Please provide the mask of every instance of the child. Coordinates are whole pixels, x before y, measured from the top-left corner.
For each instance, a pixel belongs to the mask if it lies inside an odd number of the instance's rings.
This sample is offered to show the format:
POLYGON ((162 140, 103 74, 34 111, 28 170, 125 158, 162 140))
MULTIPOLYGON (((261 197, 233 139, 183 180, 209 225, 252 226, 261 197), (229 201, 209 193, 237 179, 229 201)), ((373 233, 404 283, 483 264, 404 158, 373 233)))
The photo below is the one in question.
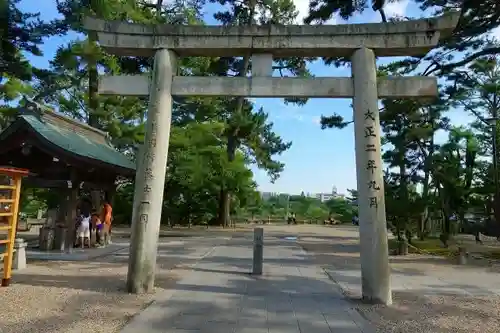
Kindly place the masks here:
POLYGON ((97 212, 93 212, 91 217, 92 229, 95 233, 96 236, 95 243, 96 246, 100 246, 101 244, 103 226, 104 226, 97 212))
POLYGON ((86 212, 85 212, 80 216, 79 220, 77 232, 77 235, 80 241, 81 248, 84 249, 85 245, 87 239, 90 246, 90 219, 91 221, 90 213, 86 212))

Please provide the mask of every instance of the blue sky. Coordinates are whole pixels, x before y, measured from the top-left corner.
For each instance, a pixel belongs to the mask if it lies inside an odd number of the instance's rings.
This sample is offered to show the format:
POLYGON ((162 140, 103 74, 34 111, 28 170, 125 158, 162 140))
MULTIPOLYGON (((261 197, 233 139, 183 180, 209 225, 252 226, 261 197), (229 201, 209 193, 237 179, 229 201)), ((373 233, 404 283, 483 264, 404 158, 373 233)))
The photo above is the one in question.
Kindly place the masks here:
MULTIPOLYGON (((340 193, 346 193, 347 189, 356 188, 354 145, 354 138, 353 127, 349 126, 342 130, 321 130, 319 123, 321 115, 329 115, 335 112, 344 116, 348 119, 352 119, 351 99, 311 99, 305 106, 285 105, 281 99, 255 99, 256 106, 262 106, 270 115, 270 119, 274 124, 274 129, 285 141, 292 141, 292 147, 281 156, 280 160, 286 164, 285 169, 281 176, 275 183, 271 184, 265 172, 254 169, 255 177, 261 191, 294 193, 307 192, 330 192, 334 185, 340 193)), ((47 39, 43 47, 44 57, 29 57, 33 65, 47 67, 48 61, 52 59, 58 46, 76 38, 75 33, 62 37, 54 37, 47 39)), ((22 0, 21 5, 22 9, 31 12, 40 12, 43 20, 49 20, 55 18, 58 14, 56 9, 55 0, 22 0)), ((424 15, 413 3, 406 1, 394 4, 390 4, 385 8, 388 16, 401 15, 416 17, 424 15)), ((308 66, 315 76, 350 76, 350 68, 338 68, 324 66, 320 60, 308 66)), ((379 15, 370 10, 349 21, 349 23, 380 22, 379 15)), ((462 124, 468 122, 471 118, 461 110, 456 110, 447 114, 455 124, 462 124)), ((295 0, 300 19, 307 14, 308 0, 295 0)), ((216 24, 211 15, 214 11, 214 6, 206 8, 206 19, 208 24, 216 24)), ((345 23, 341 20, 333 18, 331 23, 345 23)), ((387 63, 390 59, 383 59, 378 63, 387 63)))

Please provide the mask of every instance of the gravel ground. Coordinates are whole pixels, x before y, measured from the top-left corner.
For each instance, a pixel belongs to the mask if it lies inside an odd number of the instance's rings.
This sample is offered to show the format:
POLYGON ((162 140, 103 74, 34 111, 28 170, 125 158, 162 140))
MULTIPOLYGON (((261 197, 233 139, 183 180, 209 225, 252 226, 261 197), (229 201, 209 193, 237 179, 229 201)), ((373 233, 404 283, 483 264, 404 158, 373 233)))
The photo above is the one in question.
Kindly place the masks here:
POLYGON ((500 332, 500 301, 498 296, 477 296, 471 297, 451 295, 431 296, 420 296, 413 292, 407 292, 395 291, 393 295, 394 305, 390 307, 361 305, 357 307, 364 316, 376 325, 377 332, 392 333, 490 333, 500 332))
MULTIPOLYGON (((500 296, 498 296, 499 287, 495 286, 497 294, 487 292, 495 285, 491 281, 491 277, 500 272, 499 263, 477 263, 473 266, 455 266, 445 259, 413 255, 405 257, 391 257, 391 265, 394 272, 407 272, 408 279, 416 277, 414 281, 425 281, 425 277, 438 278, 444 281, 450 276, 455 277, 454 286, 449 287, 460 288, 460 284, 470 289, 471 284, 482 288, 483 295, 474 296, 460 295, 455 291, 440 289, 436 287, 431 290, 435 295, 430 295, 428 285, 425 291, 410 288, 393 292, 393 306, 376 306, 364 304, 359 301, 360 295, 359 284, 351 283, 357 287, 343 291, 347 296, 354 299, 356 306, 362 315, 368 319, 380 333, 472 333, 476 332, 487 333, 500 332, 500 296), (485 273, 489 275, 489 281, 481 283, 477 276, 485 273), (459 279, 456 274, 461 274, 459 279)), ((307 236, 302 237, 299 241, 306 251, 314 254, 319 264, 323 266, 329 266, 334 270, 359 270, 359 255, 357 247, 357 232, 350 230, 335 229, 331 228, 320 232, 318 228, 307 227, 302 229, 307 232, 307 236)))
MULTIPOLYGON (((2 306, 0 314, 0 333, 72 333, 91 332, 116 333, 129 319, 152 301, 153 295, 130 295, 123 292, 127 270, 126 255, 113 259, 103 259, 96 262, 31 262, 27 269, 16 273, 14 282, 10 287, 0 289, 2 306)), ((417 290, 398 290, 393 293, 394 305, 389 307, 368 305, 357 302, 356 306, 362 315, 372 322, 380 333, 487 333, 500 332, 500 296, 462 296, 444 291, 435 295, 424 295, 417 290)), ((270 233, 302 236, 299 241, 308 252, 314 253, 319 265, 330 265, 337 270, 359 268, 359 259, 357 249, 357 232, 355 228, 308 226, 265 226, 266 232, 270 233)), ((427 258, 423 256, 393 257, 392 268, 399 271, 408 270, 416 274, 445 277, 456 273, 456 268, 443 260, 427 258)), ((156 284, 158 293, 171 288, 180 277, 188 271, 185 267, 172 268, 179 264, 179 259, 159 257, 156 284)), ((175 256, 189 255, 189 246, 179 245, 175 256)), ((347 293, 354 298, 359 296, 359 291, 354 290, 347 293)), ((467 266, 468 272, 487 268, 467 266)), ((172 252, 171 247, 164 252, 172 252)), ((493 268, 488 263, 488 270, 493 268)))
MULTIPOLYGON (((91 332, 116 333, 134 315, 153 301, 155 295, 134 295, 124 292, 127 269, 127 255, 121 256, 110 256, 91 262, 41 262, 29 262, 27 269, 15 272, 11 286, 0 289, 2 308, 0 312, 0 333, 72 333, 91 332)), ((187 271, 186 265, 194 263, 197 259, 178 259, 173 256, 160 258, 159 256, 156 280, 156 295, 172 287, 187 271)), ((178 253, 181 258, 181 252, 196 256, 209 249, 210 245, 193 245, 191 250, 187 244, 181 245, 175 249, 163 249, 163 253, 178 253)))

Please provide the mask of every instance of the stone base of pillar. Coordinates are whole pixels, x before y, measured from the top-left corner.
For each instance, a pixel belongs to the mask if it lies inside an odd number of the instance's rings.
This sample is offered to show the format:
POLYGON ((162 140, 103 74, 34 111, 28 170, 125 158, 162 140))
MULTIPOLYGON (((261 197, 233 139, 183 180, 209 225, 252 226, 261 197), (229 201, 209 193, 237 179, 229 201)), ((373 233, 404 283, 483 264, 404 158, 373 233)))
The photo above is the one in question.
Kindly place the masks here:
POLYGON ((54 249, 55 239, 55 230, 53 227, 43 226, 44 227, 40 228, 39 235, 39 249, 43 251, 49 251, 54 249))
MULTIPOLYGON (((54 245, 53 249, 63 251, 64 253, 65 247, 67 229, 65 226, 56 226, 54 233, 54 245)), ((74 244, 71 244, 70 248, 72 248, 74 244)))
POLYGON ((27 244, 24 240, 20 238, 16 238, 14 244, 14 252, 13 256, 12 269, 16 270, 20 270, 25 268, 27 267, 26 258, 26 250, 27 244))

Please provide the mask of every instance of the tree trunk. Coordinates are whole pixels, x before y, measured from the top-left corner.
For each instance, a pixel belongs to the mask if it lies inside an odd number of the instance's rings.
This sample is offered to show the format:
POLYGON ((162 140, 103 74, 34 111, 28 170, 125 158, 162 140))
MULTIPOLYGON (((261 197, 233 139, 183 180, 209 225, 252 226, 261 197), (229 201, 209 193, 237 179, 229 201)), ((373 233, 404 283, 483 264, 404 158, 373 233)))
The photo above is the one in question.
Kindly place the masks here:
MULTIPOLYGON (((230 215, 231 193, 222 185, 219 206, 219 221, 222 226, 229 226, 230 222, 230 215)), ((234 161, 236 150, 238 147, 238 134, 239 128, 234 128, 229 131, 227 138, 227 157, 229 162, 234 161)), ((250 55, 245 55, 243 59, 242 67, 238 74, 239 77, 246 77, 250 64, 250 55)), ((238 97, 234 115, 237 115, 241 113, 243 108, 245 97, 238 97)), ((250 12, 248 26, 252 25, 255 12, 255 1, 252 1, 249 5, 249 10, 250 12)))
MULTIPOLYGON (((88 60, 88 73, 89 77, 88 94, 88 104, 89 108, 88 117, 88 125, 96 128, 100 127, 97 111, 99 106, 98 95, 98 75, 97 62, 91 54, 88 60)), ((93 46, 94 42, 91 40, 89 40, 89 44, 93 46)))
MULTIPOLYGON (((87 69, 89 77, 88 94, 88 105, 89 109, 87 122, 91 127, 99 128, 99 122, 97 114, 97 110, 99 106, 98 95, 98 66, 96 58, 95 60, 94 48, 96 47, 95 38, 95 34, 89 34, 88 41, 89 46, 88 50, 90 54, 88 54, 87 65, 87 69)), ((90 9, 96 14, 98 14, 102 5, 100 1, 92 0, 90 2, 90 9)))
POLYGON ((230 214, 231 196, 230 192, 224 189, 221 189, 220 195, 219 208, 219 224, 224 227, 228 227, 230 224, 230 214))
POLYGON ((422 199, 424 204, 424 208, 422 213, 420 217, 419 226, 419 239, 423 241, 428 231, 429 215, 429 197, 431 172, 433 156, 434 156, 434 139, 435 127, 434 129, 435 120, 432 116, 431 121, 433 133, 430 138, 429 145, 429 151, 426 156, 424 168, 425 168, 424 175, 424 179, 422 195, 422 199))
POLYGON ((450 238, 451 232, 451 221, 449 216, 445 212, 443 222, 443 232, 440 237, 440 239, 445 247, 447 248, 448 246, 448 242, 450 238))
POLYGON ((158 17, 161 17, 161 13, 163 2, 163 0, 158 0, 156 4, 156 8, 158 17))
POLYGON ((440 184, 437 184, 439 195, 441 199, 441 201, 443 220, 442 233, 441 231, 440 239, 443 244, 443 246, 447 248, 451 233, 451 222, 450 217, 451 213, 449 208, 450 206, 448 200, 449 199, 445 199, 445 193, 439 188, 440 184))
MULTIPOLYGON (((219 205, 219 221, 220 225, 224 227, 229 226, 230 222, 230 215, 231 195, 229 191, 222 185, 221 187, 219 205)), ((227 157, 229 162, 234 161, 237 147, 237 140, 233 134, 228 135, 227 150, 227 157)))
MULTIPOLYGON (((405 157, 406 153, 406 147, 403 146, 399 148, 400 156, 399 166, 400 180, 400 193, 401 203, 403 208, 409 206, 409 201, 407 181, 406 172, 406 161, 405 157)), ((400 227, 401 232, 406 233, 408 226, 408 222, 409 217, 407 211, 407 209, 403 209, 401 218, 403 223, 400 227)))
POLYGON ((422 195, 422 199, 424 203, 424 207, 423 211, 420 216, 419 225, 419 235, 420 240, 424 240, 426 234, 428 221, 429 217, 429 207, 428 203, 429 195, 429 183, 430 173, 428 169, 426 168, 424 177, 424 181, 422 195))
POLYGON ((379 9, 379 12, 383 23, 386 23, 387 21, 387 17, 384 10, 383 9, 379 9))
MULTIPOLYGON (((499 226, 500 224, 500 190, 499 179, 500 179, 498 167, 499 154, 498 149, 500 141, 498 135, 497 120, 493 128, 493 161, 494 183, 495 181, 494 188, 495 192, 493 198, 493 209, 496 225, 499 226)), ((497 119, 498 113, 495 106, 492 113, 493 119, 497 119)))

